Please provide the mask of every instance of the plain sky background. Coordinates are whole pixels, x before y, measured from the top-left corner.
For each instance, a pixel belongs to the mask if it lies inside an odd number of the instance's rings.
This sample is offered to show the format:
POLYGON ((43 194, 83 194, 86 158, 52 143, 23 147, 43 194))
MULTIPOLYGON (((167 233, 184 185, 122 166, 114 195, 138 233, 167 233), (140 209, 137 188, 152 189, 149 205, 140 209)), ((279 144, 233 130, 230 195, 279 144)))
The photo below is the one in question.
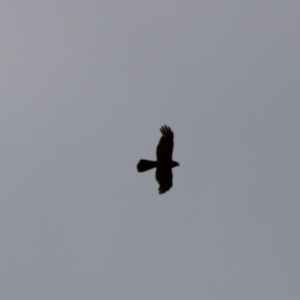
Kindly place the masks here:
POLYGON ((295 300, 300 299, 300 170, 299 155, 300 100, 300 1, 153 0, 149 1, 118 0, 100 1, 17 1, 1 1, 0 10, 0 94, 1 182, 0 217, 0 300, 80 300, 84 299, 127 300, 198 300, 295 300), (180 162, 180 167, 174 169, 173 189, 163 195, 158 194, 153 170, 142 174, 137 173, 136 164, 140 158, 153 159, 160 135, 159 128, 165 124, 170 125, 175 134, 174 159, 180 162))

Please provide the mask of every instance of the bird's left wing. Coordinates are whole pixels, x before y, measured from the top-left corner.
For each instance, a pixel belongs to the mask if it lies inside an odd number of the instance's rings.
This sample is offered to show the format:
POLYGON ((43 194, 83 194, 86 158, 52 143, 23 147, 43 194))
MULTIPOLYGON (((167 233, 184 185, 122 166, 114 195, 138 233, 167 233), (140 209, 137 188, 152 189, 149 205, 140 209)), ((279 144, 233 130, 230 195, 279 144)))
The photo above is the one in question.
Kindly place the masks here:
POLYGON ((161 130, 162 136, 158 144, 156 153, 157 155, 157 160, 170 160, 172 159, 172 155, 174 143, 173 141, 174 139, 174 135, 170 127, 166 126, 161 127, 160 132, 161 130))

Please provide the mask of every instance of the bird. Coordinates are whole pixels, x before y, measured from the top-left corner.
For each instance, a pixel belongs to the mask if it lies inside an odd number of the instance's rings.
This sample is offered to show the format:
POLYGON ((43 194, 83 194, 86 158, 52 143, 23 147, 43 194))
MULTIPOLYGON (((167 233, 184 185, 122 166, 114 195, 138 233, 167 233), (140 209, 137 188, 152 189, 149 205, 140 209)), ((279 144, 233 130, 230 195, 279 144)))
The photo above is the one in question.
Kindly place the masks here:
POLYGON ((174 143, 174 135, 170 127, 165 125, 159 129, 162 135, 157 146, 156 152, 157 160, 153 161, 142 159, 138 162, 137 167, 137 172, 144 172, 154 168, 156 168, 156 179, 159 185, 158 190, 159 194, 163 194, 171 189, 173 176, 172 173, 172 168, 179 166, 178 162, 172 160, 172 155, 174 143))

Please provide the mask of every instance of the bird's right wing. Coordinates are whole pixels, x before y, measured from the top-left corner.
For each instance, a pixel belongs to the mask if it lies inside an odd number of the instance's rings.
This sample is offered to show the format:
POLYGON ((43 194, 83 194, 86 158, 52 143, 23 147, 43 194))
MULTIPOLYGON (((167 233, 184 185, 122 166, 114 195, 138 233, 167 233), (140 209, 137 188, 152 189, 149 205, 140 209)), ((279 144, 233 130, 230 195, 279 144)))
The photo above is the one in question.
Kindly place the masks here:
POLYGON ((171 189, 172 185, 172 181, 173 177, 172 173, 172 169, 168 167, 163 167, 159 166, 161 167, 157 167, 156 174, 156 179, 159 184, 159 190, 158 188, 159 194, 162 194, 166 192, 171 189))

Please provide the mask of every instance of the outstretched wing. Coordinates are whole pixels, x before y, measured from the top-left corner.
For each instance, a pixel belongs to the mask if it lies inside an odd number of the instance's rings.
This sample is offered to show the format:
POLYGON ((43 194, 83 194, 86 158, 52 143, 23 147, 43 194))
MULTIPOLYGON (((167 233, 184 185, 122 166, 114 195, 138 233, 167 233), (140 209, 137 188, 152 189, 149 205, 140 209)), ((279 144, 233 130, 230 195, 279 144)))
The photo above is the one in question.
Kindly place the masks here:
POLYGON ((158 188, 159 194, 162 194, 168 191, 172 186, 172 180, 173 176, 172 173, 172 169, 167 167, 158 167, 156 171, 156 180, 158 181, 159 185, 159 190, 158 188))
POLYGON ((162 136, 157 147, 157 151, 156 152, 157 156, 157 160, 172 160, 172 156, 173 148, 174 142, 173 144, 174 135, 170 127, 166 126, 161 127, 160 132, 161 130, 162 136))

